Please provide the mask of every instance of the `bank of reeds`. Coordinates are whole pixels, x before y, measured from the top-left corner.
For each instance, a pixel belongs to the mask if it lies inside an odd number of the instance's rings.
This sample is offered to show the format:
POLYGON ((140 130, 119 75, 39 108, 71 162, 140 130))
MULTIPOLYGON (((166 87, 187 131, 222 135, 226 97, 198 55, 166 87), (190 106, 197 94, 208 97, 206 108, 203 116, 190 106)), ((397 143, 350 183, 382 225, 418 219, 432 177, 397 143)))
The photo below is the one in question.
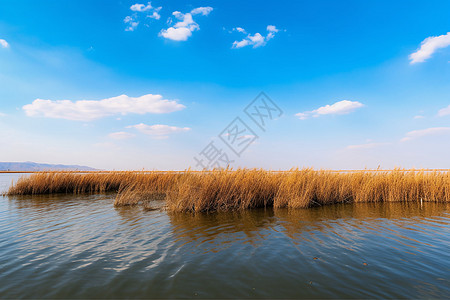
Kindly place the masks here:
POLYGON ((192 171, 178 172, 119 172, 78 174, 80 173, 39 173, 22 178, 10 188, 8 195, 67 193, 90 193, 117 192, 115 206, 142 204, 156 198, 165 198, 167 209, 173 211, 189 211, 196 212, 240 210, 260 207, 291 208, 300 208, 337 203, 370 202, 397 202, 416 201, 450 202, 450 173, 441 171, 428 172, 421 170, 360 171, 352 172, 318 171, 310 169, 295 169, 283 172, 275 172, 253 169, 240 169, 197 172, 192 171))
POLYGON ((89 173, 69 172, 41 172, 28 175, 22 177, 9 188, 7 195, 28 195, 51 194, 61 193, 70 194, 99 193, 132 191, 137 186, 153 190, 156 192, 166 192, 169 187, 173 184, 178 177, 182 176, 182 173, 174 172, 154 172, 129 171, 125 172, 93 172, 89 173))

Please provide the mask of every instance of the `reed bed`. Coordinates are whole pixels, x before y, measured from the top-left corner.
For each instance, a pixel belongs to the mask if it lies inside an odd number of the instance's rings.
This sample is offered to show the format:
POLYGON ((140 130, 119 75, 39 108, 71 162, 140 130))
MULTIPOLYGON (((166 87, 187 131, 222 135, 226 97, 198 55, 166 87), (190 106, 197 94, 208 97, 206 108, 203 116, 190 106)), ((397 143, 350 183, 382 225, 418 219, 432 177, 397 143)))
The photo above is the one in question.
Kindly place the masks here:
POLYGON ((288 208, 301 208, 338 203, 381 202, 450 202, 450 172, 444 171, 408 170, 398 169, 386 171, 378 170, 367 170, 351 172, 340 172, 324 170, 302 169, 294 169, 282 172, 275 172, 258 169, 244 169, 232 170, 221 170, 198 172, 188 170, 183 172, 137 172, 79 173, 55 172, 34 174, 20 179, 8 190, 8 195, 27 195, 61 193, 92 193, 117 192, 115 206, 144 204, 156 199, 166 199, 166 209, 171 211, 194 212, 225 211, 242 210, 261 207, 288 208))
POLYGON ((150 172, 130 171, 128 172, 107 172, 91 173, 69 172, 40 172, 21 177, 18 181, 11 186, 6 194, 9 195, 28 195, 51 194, 61 193, 70 194, 98 193, 115 192, 120 194, 134 190, 137 186, 142 187, 150 188, 156 192, 165 192, 175 181, 178 177, 182 176, 182 173, 172 172, 150 172))

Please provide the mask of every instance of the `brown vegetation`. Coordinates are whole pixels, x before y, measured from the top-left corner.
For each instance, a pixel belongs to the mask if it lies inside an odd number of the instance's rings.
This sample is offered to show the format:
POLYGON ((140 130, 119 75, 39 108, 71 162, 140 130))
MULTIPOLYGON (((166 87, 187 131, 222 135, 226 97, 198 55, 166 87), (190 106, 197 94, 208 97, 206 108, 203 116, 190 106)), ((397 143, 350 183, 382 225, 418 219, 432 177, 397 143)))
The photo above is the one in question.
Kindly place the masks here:
POLYGON ((408 170, 337 172, 333 171, 319 171, 308 169, 280 172, 252 169, 240 169, 197 172, 192 171, 178 172, 120 172, 98 173, 38 173, 22 178, 8 190, 8 195, 23 195, 65 193, 91 193, 118 192, 114 205, 119 206, 145 203, 151 200, 165 198, 167 209, 173 211, 219 211, 240 210, 259 207, 292 208, 303 208, 334 203, 416 201, 450 202, 450 173, 440 171, 408 170))
POLYGON ((156 191, 161 192, 165 192, 177 177, 181 176, 181 173, 171 172, 150 172, 130 171, 128 172, 91 172, 87 173, 73 172, 40 172, 21 177, 16 183, 11 186, 7 193, 9 195, 34 195, 43 194, 68 193, 72 194, 93 193, 118 192, 134 189, 137 186, 151 188, 156 191))

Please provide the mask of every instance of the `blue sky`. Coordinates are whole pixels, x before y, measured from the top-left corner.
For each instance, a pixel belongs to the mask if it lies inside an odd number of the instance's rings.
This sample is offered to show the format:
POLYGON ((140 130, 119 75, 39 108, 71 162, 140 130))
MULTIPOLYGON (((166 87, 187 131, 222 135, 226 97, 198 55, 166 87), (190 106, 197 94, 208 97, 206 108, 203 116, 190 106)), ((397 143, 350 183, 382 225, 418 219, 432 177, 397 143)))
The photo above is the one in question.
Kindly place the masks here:
POLYGON ((409 167, 450 168, 450 5, 449 1, 383 1, 124 1, 20 1, 0 1, 0 161, 30 161, 87 165, 104 169, 183 169, 196 166, 196 160, 211 141, 233 160, 233 166, 285 169, 296 167, 332 168, 336 169, 409 167), (238 158, 218 135, 236 118, 240 117, 258 137, 238 158), (263 90, 284 113, 268 121, 264 132, 242 111, 263 90))

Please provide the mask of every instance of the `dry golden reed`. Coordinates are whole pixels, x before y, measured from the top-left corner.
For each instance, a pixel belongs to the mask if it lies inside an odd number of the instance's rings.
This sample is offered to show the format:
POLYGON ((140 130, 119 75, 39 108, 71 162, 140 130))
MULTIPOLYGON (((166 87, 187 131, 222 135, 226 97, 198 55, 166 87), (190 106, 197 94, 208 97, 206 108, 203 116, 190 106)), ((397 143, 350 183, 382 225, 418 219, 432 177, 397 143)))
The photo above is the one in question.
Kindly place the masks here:
POLYGON ((241 210, 260 207, 291 208, 300 208, 337 203, 370 202, 396 202, 417 201, 450 202, 450 172, 444 171, 405 170, 401 169, 386 171, 368 171, 340 172, 323 170, 303 169, 293 169, 288 171, 276 172, 257 169, 246 169, 230 170, 222 170, 198 172, 188 170, 183 172, 116 172, 94 173, 64 173, 56 172, 35 174, 22 178, 8 190, 8 195, 19 195, 65 193, 89 193, 118 192, 114 205, 118 206, 142 204, 157 198, 166 198, 166 208, 171 211, 184 211, 199 212, 241 210))
POLYGON ((40 194, 71 193, 75 194, 92 193, 119 192, 133 189, 137 186, 141 187, 145 186, 159 192, 165 192, 174 181, 178 177, 182 176, 182 173, 174 172, 151 172, 129 171, 125 172, 94 172, 90 173, 68 172, 41 172, 22 177, 8 189, 7 195, 36 195, 40 194))

